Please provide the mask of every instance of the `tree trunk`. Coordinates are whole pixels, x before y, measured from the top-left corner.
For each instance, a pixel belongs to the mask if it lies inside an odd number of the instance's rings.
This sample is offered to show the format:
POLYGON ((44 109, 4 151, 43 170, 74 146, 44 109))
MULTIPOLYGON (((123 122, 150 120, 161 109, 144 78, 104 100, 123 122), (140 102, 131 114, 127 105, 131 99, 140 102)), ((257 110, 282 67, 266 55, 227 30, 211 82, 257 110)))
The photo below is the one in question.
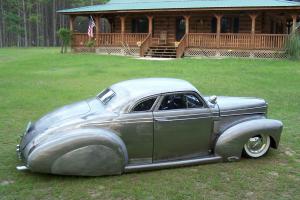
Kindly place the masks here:
POLYGON ((1 34, 1 38, 0 38, 2 42, 1 41, 2 45, 2 46, 6 46, 7 44, 6 45, 5 35, 6 31, 4 30, 6 30, 4 16, 4 11, 3 6, 4 8, 3 1, 4 0, 0 0, 0 4, 1 16, 1 23, 0 21, 1 25, 1 29, 0 30, 1 34))
POLYGON ((56 46, 57 45, 56 36, 56 28, 57 30, 56 25, 57 27, 56 23, 57 24, 56 7, 56 0, 53 0, 53 6, 52 4, 53 9, 52 11, 53 17, 52 15, 53 24, 53 28, 52 26, 53 30, 53 46, 56 46))
MULTIPOLYGON (((25 21, 27 21, 28 29, 27 28, 28 32, 28 46, 32 46, 32 32, 31 23, 32 25, 31 21, 27 20, 25 21)), ((32 11, 31 4, 30 2, 28 8, 27 6, 28 10, 28 16, 31 16, 32 15, 32 11)))
POLYGON ((28 47, 28 42, 27 29, 26 20, 27 22, 26 17, 27 19, 26 15, 26 11, 25 0, 22 0, 23 16, 24 36, 24 46, 27 47, 28 47))
MULTIPOLYGON (((17 40, 17 45, 18 47, 22 46, 22 39, 21 32, 17 32, 17 36, 16 34, 17 40)), ((22 14, 20 9, 18 10, 18 14, 21 20, 22 17, 22 14)), ((22 28, 21 22, 18 26, 19 26, 19 30, 23 29, 22 28)))
POLYGON ((67 46, 69 45, 65 44, 64 47, 65 45, 65 53, 67 53, 67 46))
MULTIPOLYGON (((0 48, 4 47, 3 46, 3 39, 2 34, 3 28, 2 19, 0 22, 0 48)), ((0 10, 1 8, 0 14, 0 18, 3 19, 4 18, 3 13, 3 5, 2 0, 0 0, 0 10)))
POLYGON ((63 55, 64 51, 64 42, 62 42, 61 48, 61 52, 63 55))
POLYGON ((40 30, 39 26, 40 20, 40 4, 41 3, 37 2, 36 9, 36 45, 39 46, 40 46, 40 30))

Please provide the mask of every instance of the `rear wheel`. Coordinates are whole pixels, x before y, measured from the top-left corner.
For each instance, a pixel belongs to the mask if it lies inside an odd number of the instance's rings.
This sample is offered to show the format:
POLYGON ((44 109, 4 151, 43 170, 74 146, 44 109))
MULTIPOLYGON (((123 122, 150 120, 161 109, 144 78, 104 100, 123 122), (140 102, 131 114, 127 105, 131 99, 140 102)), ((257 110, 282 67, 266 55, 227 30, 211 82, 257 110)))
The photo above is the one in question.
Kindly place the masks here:
POLYGON ((251 158, 258 158, 264 156, 268 151, 270 147, 270 136, 269 136, 265 134, 261 134, 250 138, 248 140, 244 146, 244 147, 243 151, 245 156, 251 158))

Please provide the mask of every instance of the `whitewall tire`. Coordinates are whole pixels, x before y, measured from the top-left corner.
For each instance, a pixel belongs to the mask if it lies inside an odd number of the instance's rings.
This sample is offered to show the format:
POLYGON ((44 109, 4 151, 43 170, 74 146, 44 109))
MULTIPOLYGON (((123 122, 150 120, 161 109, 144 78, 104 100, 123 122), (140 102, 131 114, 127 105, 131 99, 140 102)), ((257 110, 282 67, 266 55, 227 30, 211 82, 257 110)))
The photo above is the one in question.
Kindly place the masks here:
POLYGON ((244 146, 243 151, 245 156, 251 158, 259 158, 265 155, 268 151, 269 150, 271 141, 270 140, 270 136, 269 136, 265 134, 261 134, 250 138, 248 140, 244 146))

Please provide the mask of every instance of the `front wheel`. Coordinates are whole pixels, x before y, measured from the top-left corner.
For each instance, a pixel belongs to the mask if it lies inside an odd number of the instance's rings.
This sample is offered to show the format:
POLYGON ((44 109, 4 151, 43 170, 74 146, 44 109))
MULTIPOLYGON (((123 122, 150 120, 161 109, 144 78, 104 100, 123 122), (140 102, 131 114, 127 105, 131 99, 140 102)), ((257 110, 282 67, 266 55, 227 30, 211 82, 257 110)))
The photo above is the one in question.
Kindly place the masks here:
POLYGON ((265 155, 268 151, 270 147, 270 136, 269 136, 265 134, 261 134, 250 138, 248 140, 244 146, 244 147, 243 151, 245 156, 251 158, 259 158, 265 155))

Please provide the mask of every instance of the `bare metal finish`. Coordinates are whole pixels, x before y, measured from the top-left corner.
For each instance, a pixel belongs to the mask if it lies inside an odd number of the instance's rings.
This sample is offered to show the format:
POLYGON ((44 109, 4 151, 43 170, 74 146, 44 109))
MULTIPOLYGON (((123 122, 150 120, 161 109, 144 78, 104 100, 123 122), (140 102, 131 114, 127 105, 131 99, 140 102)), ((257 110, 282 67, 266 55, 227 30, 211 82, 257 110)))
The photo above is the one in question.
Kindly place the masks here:
POLYGON ((89 99, 60 108, 50 113, 33 123, 29 122, 17 148, 17 153, 23 164, 16 170, 29 170, 33 172, 47 173, 65 175, 96 176, 120 174, 128 172, 183 166, 224 161, 231 161, 240 160, 243 151, 250 157, 258 158, 264 155, 270 147, 278 148, 283 125, 280 121, 266 119, 267 105, 263 99, 244 97, 228 97, 216 96, 208 97, 204 96, 192 85, 186 81, 167 78, 148 78, 131 80, 118 83, 106 89, 94 98, 89 99))

